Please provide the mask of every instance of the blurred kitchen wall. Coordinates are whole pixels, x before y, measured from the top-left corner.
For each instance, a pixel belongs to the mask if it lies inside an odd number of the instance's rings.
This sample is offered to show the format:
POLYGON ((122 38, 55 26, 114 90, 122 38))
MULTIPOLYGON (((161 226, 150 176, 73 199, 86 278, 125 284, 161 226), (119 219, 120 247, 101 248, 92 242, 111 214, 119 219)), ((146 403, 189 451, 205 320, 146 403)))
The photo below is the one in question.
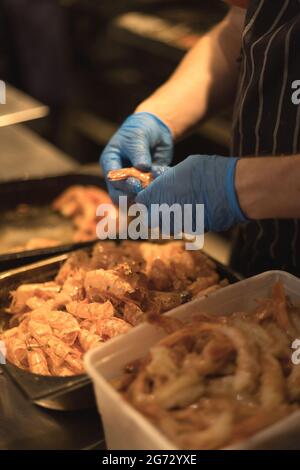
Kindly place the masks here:
MULTIPOLYGON (((223 17, 226 11, 224 4, 217 0, 43 0, 0 0, 0 74, 6 80, 50 106, 51 112, 49 117, 28 125, 62 149, 83 163, 97 160, 100 152, 111 135, 126 116, 134 110, 135 106, 167 78, 187 50, 202 34, 223 17)), ((176 157, 177 161, 192 153, 228 153, 228 117, 221 117, 213 127, 196 134, 177 146, 176 157)))

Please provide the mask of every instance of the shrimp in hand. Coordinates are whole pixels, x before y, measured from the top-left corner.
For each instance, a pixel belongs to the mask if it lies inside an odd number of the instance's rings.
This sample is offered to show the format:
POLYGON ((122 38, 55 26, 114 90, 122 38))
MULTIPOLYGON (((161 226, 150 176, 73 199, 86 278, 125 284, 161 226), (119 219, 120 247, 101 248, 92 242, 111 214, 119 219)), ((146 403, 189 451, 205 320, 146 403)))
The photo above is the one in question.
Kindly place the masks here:
POLYGON ((110 182, 111 181, 120 181, 125 180, 130 177, 133 177, 139 180, 142 186, 142 188, 146 188, 152 181, 153 177, 152 173, 148 172, 143 172, 133 167, 129 168, 125 168, 114 170, 109 171, 108 175, 107 176, 110 182))

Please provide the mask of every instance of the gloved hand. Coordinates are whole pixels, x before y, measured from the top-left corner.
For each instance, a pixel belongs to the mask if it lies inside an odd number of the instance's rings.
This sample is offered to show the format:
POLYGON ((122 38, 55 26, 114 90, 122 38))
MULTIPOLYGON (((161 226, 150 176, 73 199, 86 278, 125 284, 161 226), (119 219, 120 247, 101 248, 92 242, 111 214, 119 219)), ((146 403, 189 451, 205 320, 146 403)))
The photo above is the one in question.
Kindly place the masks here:
MULTIPOLYGON (((147 207, 150 221, 151 208, 151 204, 161 204, 165 203, 171 206, 176 203, 180 205, 183 212, 184 204, 193 204, 193 233, 196 229, 196 213, 195 208, 196 204, 204 204, 204 227, 205 231, 225 231, 236 223, 247 221, 239 206, 235 188, 235 169, 238 158, 232 158, 217 156, 205 156, 193 155, 174 167, 167 169, 159 176, 145 189, 140 192, 136 197, 135 202, 143 204, 147 207)), ((174 235, 174 225, 169 232, 174 235)), ((179 229, 184 233, 184 226, 179 229)), ((160 227, 162 222, 160 219, 160 227)))
POLYGON ((152 165, 158 165, 165 166, 171 163, 173 155, 173 138, 170 129, 159 118, 152 114, 145 112, 139 112, 128 117, 120 128, 114 135, 104 150, 101 156, 100 161, 107 183, 110 195, 116 204, 120 195, 126 195, 133 199, 138 192, 142 189, 140 182, 134 178, 129 178, 124 181, 108 182, 107 175, 109 171, 132 166, 140 170, 148 172, 152 170, 152 165))

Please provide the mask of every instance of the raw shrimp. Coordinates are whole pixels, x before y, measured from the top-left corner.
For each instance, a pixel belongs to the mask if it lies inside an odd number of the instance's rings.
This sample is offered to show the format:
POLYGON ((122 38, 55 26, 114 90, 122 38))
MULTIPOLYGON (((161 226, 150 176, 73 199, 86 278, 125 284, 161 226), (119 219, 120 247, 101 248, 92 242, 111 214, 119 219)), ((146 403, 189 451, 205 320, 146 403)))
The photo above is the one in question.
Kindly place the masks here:
POLYGON ((97 321, 97 332, 99 335, 104 341, 108 339, 125 333, 129 331, 132 327, 130 324, 119 318, 112 318, 102 321, 97 321))
POLYGON ((107 192, 93 186, 72 186, 66 190, 63 194, 54 201, 53 208, 65 216, 71 218, 77 230, 74 235, 74 241, 81 241, 96 239, 96 230, 97 218, 96 213, 97 207, 101 204, 111 204, 112 211, 116 212, 111 200, 107 192))
POLYGON ((130 294, 134 293, 134 289, 130 283, 126 280, 121 278, 122 277, 112 270, 97 269, 99 270, 90 271, 86 273, 84 284, 87 293, 89 298, 92 297, 97 293, 103 296, 111 296, 119 298, 124 298, 130 294))
POLYGON ((129 168, 124 168, 116 170, 112 170, 108 172, 107 178, 111 181, 119 181, 128 179, 129 177, 133 177, 139 180, 140 181, 143 188, 147 187, 153 180, 153 176, 152 173, 143 172, 133 167, 129 168))
MULTIPOLYGON (((30 321, 34 320, 40 324, 43 323, 47 324, 52 328, 53 334, 59 338, 67 344, 72 345, 75 341, 79 332, 80 328, 79 324, 76 319, 70 314, 66 312, 60 311, 44 311, 40 309, 39 310, 31 312, 28 322, 30 321)), ((26 326, 25 322, 23 320, 21 327, 25 325, 26 326)), ((28 323, 27 324, 28 329, 28 323)))
MULTIPOLYGON (((6 346, 7 354, 7 359, 12 363, 21 368, 26 367, 27 363, 27 348, 26 344, 25 339, 21 337, 17 337, 13 336, 13 337, 5 339, 4 340, 6 346)), ((3 335, 2 338, 3 340, 3 335)))
POLYGON ((90 333, 88 330, 82 329, 81 329, 78 336, 79 342, 84 351, 88 351, 102 342, 101 337, 98 335, 90 333))
POLYGON ((71 254, 60 269, 55 279, 58 284, 63 284, 69 277, 75 275, 73 274, 79 270, 86 271, 90 269, 90 264, 91 260, 88 254, 84 251, 76 251, 75 253, 71 254))
POLYGON ((139 324, 143 321, 145 316, 143 311, 139 306, 132 302, 124 302, 123 313, 123 317, 125 321, 129 323, 133 326, 135 326, 139 324))
POLYGON ((30 372, 42 375, 50 375, 50 373, 45 355, 42 349, 40 348, 32 342, 30 348, 29 346, 27 352, 27 356, 29 367, 30 372))
POLYGON ((87 303, 87 301, 78 302, 74 301, 66 305, 67 311, 76 317, 80 317, 78 318, 93 320, 110 318, 114 316, 114 308, 111 302, 107 301, 103 303, 87 303))
POLYGON ((35 339, 40 346, 47 344, 48 338, 48 337, 52 335, 52 329, 49 324, 39 321, 32 319, 30 319, 27 324, 27 330, 30 335, 35 339))
POLYGON ((154 304, 159 312, 163 313, 176 307, 186 302, 192 298, 189 292, 164 292, 152 291, 151 296, 151 300, 154 304))
POLYGON ((45 344, 43 348, 44 352, 48 357, 48 360, 51 372, 55 369, 62 367, 66 357, 74 351, 62 341, 54 336, 48 338, 47 344, 45 344))
POLYGON ((76 301, 83 300, 84 298, 84 283, 85 271, 83 270, 77 270, 71 275, 70 275, 64 283, 62 288, 62 292, 64 295, 69 297, 69 301, 74 300, 78 300, 76 301))
POLYGON ((67 363, 67 367, 70 367, 73 372, 73 374, 82 374, 84 371, 82 360, 82 357, 78 354, 71 353, 66 356, 65 361, 67 363))
POLYGON ((18 287, 16 291, 12 292, 12 301, 10 307, 10 312, 14 314, 18 313, 22 313, 28 311, 27 302, 31 297, 37 297, 46 300, 53 298, 58 294, 60 290, 60 286, 53 282, 46 282, 39 284, 25 284, 18 287))
POLYGON ((219 276, 217 272, 213 273, 209 276, 202 277, 198 277, 188 288, 189 292, 194 296, 199 296, 200 293, 213 286, 218 285, 219 280, 219 276))
POLYGON ((48 314, 49 319, 49 323, 55 335, 62 340, 66 344, 70 345, 74 344, 80 330, 80 327, 76 319, 70 314, 66 312, 57 311, 53 311, 48 314))

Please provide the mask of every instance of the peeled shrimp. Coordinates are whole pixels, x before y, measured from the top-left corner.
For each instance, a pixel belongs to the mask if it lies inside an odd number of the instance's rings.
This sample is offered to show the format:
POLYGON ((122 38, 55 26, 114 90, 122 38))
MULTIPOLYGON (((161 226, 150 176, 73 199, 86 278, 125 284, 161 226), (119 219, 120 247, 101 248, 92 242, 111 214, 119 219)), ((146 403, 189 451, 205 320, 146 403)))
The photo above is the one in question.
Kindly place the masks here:
POLYGON ((118 181, 125 180, 130 177, 134 177, 140 181, 143 188, 147 187, 153 180, 153 176, 152 173, 143 172, 133 167, 129 168, 124 168, 116 170, 112 170, 108 173, 107 178, 111 181, 118 181))

